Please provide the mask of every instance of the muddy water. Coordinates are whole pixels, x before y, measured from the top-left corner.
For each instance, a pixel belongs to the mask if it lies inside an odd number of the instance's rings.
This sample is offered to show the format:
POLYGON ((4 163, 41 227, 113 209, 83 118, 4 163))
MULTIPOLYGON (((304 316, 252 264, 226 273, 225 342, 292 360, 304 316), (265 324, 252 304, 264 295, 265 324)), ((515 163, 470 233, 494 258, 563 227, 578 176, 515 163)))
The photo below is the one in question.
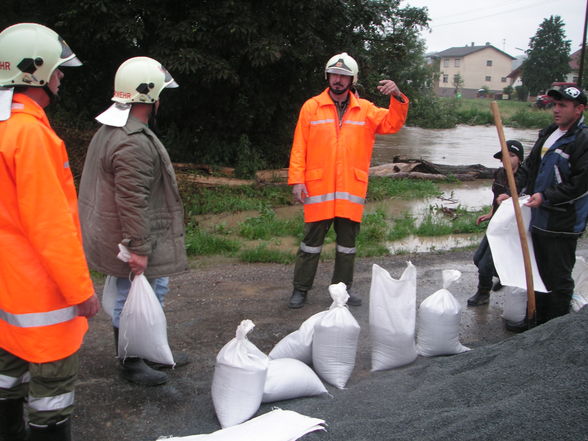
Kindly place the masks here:
MULTIPOLYGON (((488 167, 499 167, 499 161, 493 158, 493 154, 500 150, 500 146, 496 128, 492 126, 471 126, 461 125, 451 129, 426 129, 415 127, 406 127, 394 135, 378 135, 374 144, 373 165, 378 165, 393 162, 393 157, 398 156, 404 158, 417 159, 421 158, 434 163, 453 165, 460 165, 481 164, 488 167)), ((524 145, 526 155, 530 150, 538 135, 538 129, 517 129, 505 127, 505 139, 517 139, 524 145)))

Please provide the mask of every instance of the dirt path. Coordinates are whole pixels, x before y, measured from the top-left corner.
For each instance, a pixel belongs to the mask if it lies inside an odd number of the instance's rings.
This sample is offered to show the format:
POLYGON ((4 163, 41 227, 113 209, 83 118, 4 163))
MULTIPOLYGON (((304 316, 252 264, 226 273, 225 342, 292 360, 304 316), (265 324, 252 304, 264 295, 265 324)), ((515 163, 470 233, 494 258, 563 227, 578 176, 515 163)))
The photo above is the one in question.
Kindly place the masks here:
MULTIPOLYGON (((292 265, 266 264, 244 264, 227 261, 197 263, 191 272, 173 278, 165 307, 168 324, 168 337, 173 350, 187 352, 193 360, 190 365, 170 372, 170 380, 166 385, 153 388, 143 388, 126 383, 118 377, 110 320, 102 311, 93 321, 83 349, 80 382, 76 395, 76 412, 74 418, 74 439, 88 441, 125 440, 154 440, 163 435, 183 436, 211 432, 219 429, 210 397, 210 389, 216 353, 234 336, 236 328, 242 319, 251 319, 256 325, 249 339, 267 354, 283 336, 298 328, 301 322, 316 312, 327 309, 331 303, 327 290, 332 270, 332 262, 321 263, 314 288, 305 307, 299 310, 289 310, 286 306, 291 291, 292 265)), ((476 290, 477 270, 471 261, 473 250, 396 256, 357 260, 354 287, 364 298, 363 306, 350 309, 362 327, 356 367, 347 386, 351 389, 370 382, 370 351, 368 337, 368 297, 372 264, 376 263, 389 271, 394 278, 399 278, 409 259, 417 267, 417 304, 441 287, 441 270, 456 269, 462 272, 462 279, 450 290, 464 306, 460 336, 462 344, 475 348, 502 341, 514 335, 504 329, 501 317, 503 298, 501 291, 492 295, 490 305, 476 308, 466 308, 466 299, 476 290)), ((588 257, 588 241, 582 240, 578 254, 588 257)), ((339 393, 336 389, 329 387, 331 394, 339 393)))

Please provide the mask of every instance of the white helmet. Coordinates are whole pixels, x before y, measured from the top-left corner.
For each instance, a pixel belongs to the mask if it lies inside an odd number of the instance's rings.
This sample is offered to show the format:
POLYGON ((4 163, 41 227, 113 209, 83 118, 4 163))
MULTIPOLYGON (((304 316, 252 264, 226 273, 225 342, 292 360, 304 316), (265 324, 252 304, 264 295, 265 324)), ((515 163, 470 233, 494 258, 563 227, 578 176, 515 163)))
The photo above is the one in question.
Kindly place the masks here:
POLYGON ((115 103, 95 119, 101 123, 115 127, 123 127, 127 122, 132 104, 137 103, 152 104, 159 100, 159 95, 163 89, 179 87, 166 69, 157 61, 148 57, 134 57, 123 62, 116 72, 114 86, 114 93, 112 99, 115 103))
POLYGON ((146 103, 151 104, 157 101, 161 92, 165 88, 171 88, 178 87, 178 85, 165 68, 157 61, 148 57, 135 57, 125 61, 118 69, 115 76, 114 91, 112 101, 124 104, 131 103, 146 103))
POLYGON ((20 23, 4 29, 0 34, 0 87, 26 86, 35 87, 43 87, 48 83, 53 72, 61 66, 78 66, 83 65, 63 39, 54 31, 42 25, 34 23, 20 23))
POLYGON ((332 73, 341 75, 352 76, 353 78, 353 84, 357 84, 358 74, 358 65, 356 61, 350 56, 345 52, 332 56, 326 64, 325 71, 325 79, 327 79, 328 73, 332 73))

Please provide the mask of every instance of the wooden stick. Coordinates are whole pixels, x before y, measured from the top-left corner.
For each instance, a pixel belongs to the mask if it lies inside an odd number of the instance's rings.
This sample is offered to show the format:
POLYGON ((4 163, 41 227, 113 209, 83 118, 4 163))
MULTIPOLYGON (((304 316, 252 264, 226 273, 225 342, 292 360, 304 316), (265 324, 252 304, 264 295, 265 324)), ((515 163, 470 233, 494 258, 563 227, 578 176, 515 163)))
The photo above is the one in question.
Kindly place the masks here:
POLYGON ((503 126, 498 106, 496 101, 491 101, 491 107, 500 142, 502 154, 502 162, 507 175, 508 183, 512 198, 519 235, 523 257, 527 288, 527 319, 528 327, 534 326, 536 318, 536 305, 532 271, 526 231, 524 227, 521 210, 519 204, 518 193, 509 157, 509 153, 504 134, 503 126))

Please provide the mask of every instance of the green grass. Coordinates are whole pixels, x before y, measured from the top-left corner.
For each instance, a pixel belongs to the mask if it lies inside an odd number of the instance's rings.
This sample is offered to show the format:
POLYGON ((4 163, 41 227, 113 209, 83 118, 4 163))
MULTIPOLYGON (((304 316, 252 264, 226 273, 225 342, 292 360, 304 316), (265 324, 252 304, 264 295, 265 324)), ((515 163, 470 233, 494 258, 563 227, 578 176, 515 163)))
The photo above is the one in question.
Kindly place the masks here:
MULTIPOLYGON (((273 186, 199 188, 192 192, 187 188, 182 189, 184 196, 190 202, 186 205, 187 225, 186 246, 189 256, 223 255, 237 258, 244 262, 274 262, 288 264, 294 262, 298 246, 293 246, 291 251, 276 249, 282 238, 290 238, 294 244, 303 238, 304 224, 302 209, 296 215, 286 218, 278 216, 275 208, 293 203, 289 186, 273 186), (255 209, 259 214, 249 217, 230 230, 224 223, 219 223, 204 231, 193 221, 198 214, 211 214, 255 209)), ((484 210, 472 212, 459 208, 455 211, 455 219, 449 219, 436 207, 432 206, 422 222, 407 212, 398 217, 388 218, 385 210, 381 208, 365 213, 357 240, 357 255, 363 257, 374 257, 388 254, 387 242, 398 240, 411 235, 432 236, 461 233, 478 233, 484 231, 485 226, 475 226, 475 220, 484 210)), ((369 184, 368 199, 372 201, 380 201, 392 198, 417 199, 441 194, 437 183, 431 181, 397 180, 381 177, 372 177, 369 184)), ((335 256, 333 244, 336 240, 334 228, 330 228, 325 239, 321 260, 332 260, 335 256)))
POLYGON ((274 237, 280 237, 292 235, 297 236, 301 236, 304 222, 301 214, 292 219, 279 219, 273 209, 264 206, 261 210, 259 216, 249 218, 240 224, 239 229, 239 235, 250 240, 268 240, 274 237))
POLYGON ((392 227, 388 230, 387 240, 392 241, 396 241, 402 239, 411 235, 415 231, 415 227, 416 219, 408 213, 404 213, 402 217, 394 219, 392 227))
MULTIPOLYGON (((500 112, 501 120, 505 126, 524 128, 540 128, 549 125, 552 121, 552 115, 550 111, 542 110, 534 108, 529 102, 524 102, 513 100, 497 100, 498 107, 500 112)), ((458 124, 477 125, 494 125, 494 120, 490 106, 492 100, 479 98, 475 99, 464 99, 457 100, 456 117, 458 124)))
POLYGON ((190 256, 202 255, 233 255, 239 250, 241 246, 239 242, 207 232, 201 230, 195 227, 188 227, 186 231, 186 242, 185 240, 187 254, 190 256))
POLYGON ((239 253, 239 259, 244 262, 251 263, 274 263, 289 264, 294 262, 296 255, 294 252, 286 252, 278 250, 268 249, 267 244, 262 244, 253 249, 244 250, 239 253))
POLYGON ((367 198, 370 201, 379 201, 395 197, 405 199, 418 199, 442 194, 438 187, 433 181, 423 180, 397 179, 393 179, 385 177, 377 177, 375 176, 370 178, 368 187, 367 198))
POLYGON ((263 205, 270 206, 280 206, 292 204, 292 197, 291 188, 286 185, 262 186, 239 186, 235 187, 223 186, 212 188, 201 187, 193 185, 184 184, 180 189, 184 203, 185 211, 191 215, 208 214, 254 210, 260 209, 263 205))
POLYGON ((440 236, 452 234, 477 233, 485 232, 486 224, 480 225, 476 225, 476 220, 479 215, 488 211, 487 206, 484 210, 468 211, 460 207, 455 210, 455 217, 451 218, 441 213, 438 207, 431 206, 427 214, 419 225, 414 230, 413 234, 420 236, 440 236))

